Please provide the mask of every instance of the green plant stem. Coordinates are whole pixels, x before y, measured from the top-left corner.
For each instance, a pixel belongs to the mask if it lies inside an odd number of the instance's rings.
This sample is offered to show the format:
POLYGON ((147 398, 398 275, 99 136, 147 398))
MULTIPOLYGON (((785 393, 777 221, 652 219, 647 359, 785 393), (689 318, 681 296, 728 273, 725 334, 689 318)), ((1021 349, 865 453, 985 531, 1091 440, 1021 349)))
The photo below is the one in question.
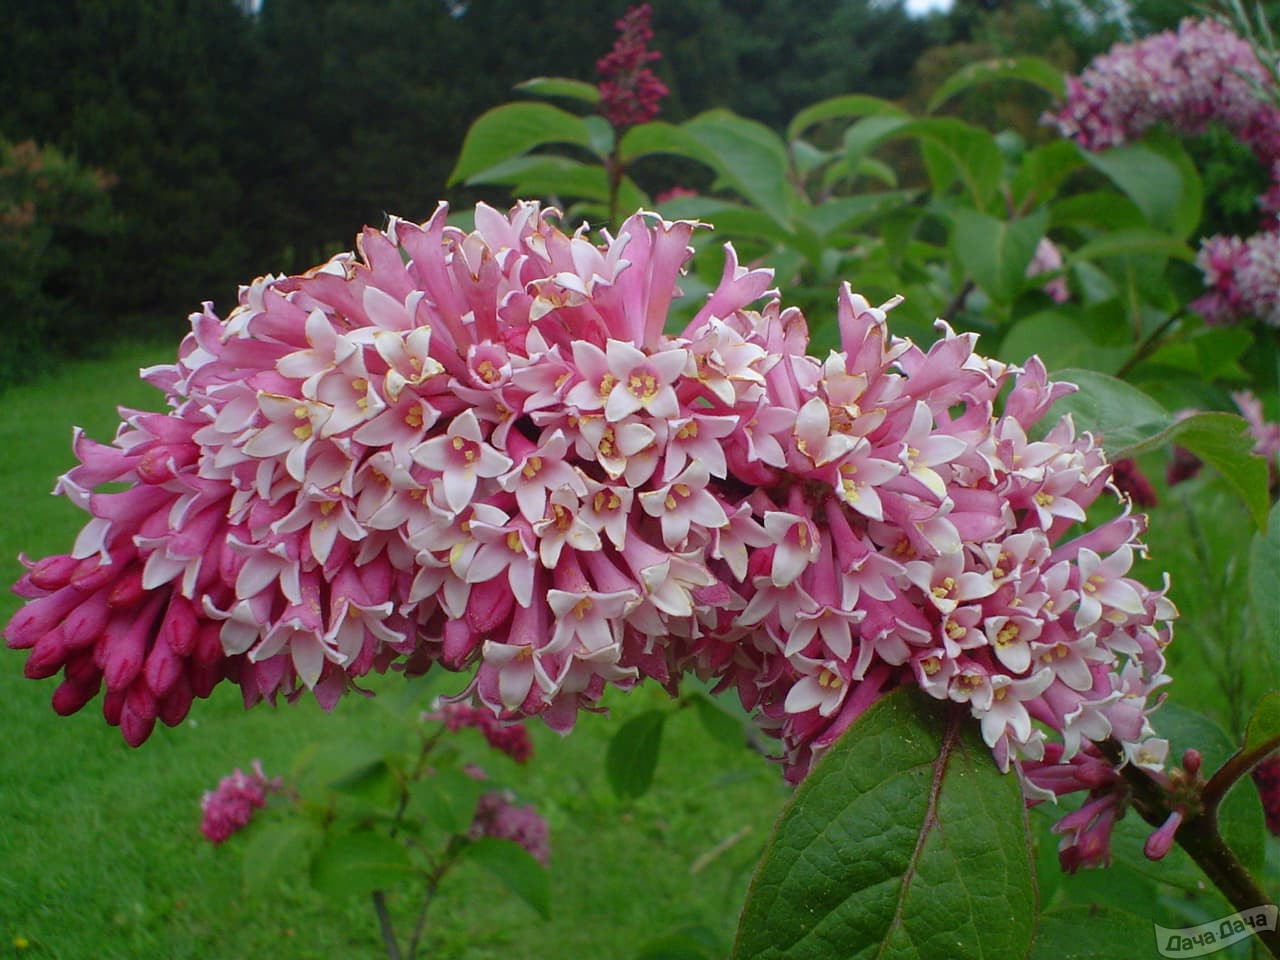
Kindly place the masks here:
MULTIPOLYGON (((1221 786, 1210 795, 1207 786, 1200 794, 1200 804, 1189 809, 1174 838, 1237 911, 1243 912, 1272 902, 1266 893, 1223 840, 1218 828, 1218 805, 1228 785, 1221 786)), ((1165 823, 1176 805, 1187 808, 1181 797, 1176 803, 1168 787, 1134 764, 1127 763, 1118 770, 1131 788, 1134 808, 1148 824, 1158 828, 1165 823)), ((1257 931, 1258 939, 1272 956, 1280 959, 1280 931, 1264 930, 1257 931)), ((1123 751, 1113 739, 1097 744, 1106 757, 1118 767, 1123 758, 1123 751)), ((1235 780, 1249 771, 1248 767, 1235 767, 1232 772, 1235 780)), ((1225 765, 1210 781, 1218 780, 1227 769, 1225 765)))
POLYGON ((608 218, 611 229, 616 229, 618 225, 618 199, 621 183, 625 170, 625 166, 622 160, 616 143, 605 164, 608 183, 608 218))
POLYGON ((1227 760, 1220 769, 1213 774, 1204 788, 1201 795, 1205 806, 1216 808, 1232 785, 1238 780, 1250 772, 1258 762, 1280 747, 1280 737, 1274 737, 1265 741, 1260 745, 1248 751, 1242 749, 1227 760))
POLYGON ((458 846, 456 837, 452 837, 440 862, 428 877, 424 896, 416 920, 408 951, 408 960, 415 960, 419 944, 424 930, 428 909, 444 876, 453 863, 458 846))
POLYGON ((1165 332, 1177 321, 1182 317, 1184 311, 1180 309, 1173 313, 1158 327, 1150 333, 1135 347, 1134 351, 1114 374, 1116 378, 1123 379, 1124 375, 1149 356, 1165 332))
POLYGON ((388 960, 401 960, 402 956, 394 932, 389 913, 386 906, 385 893, 379 889, 372 892, 373 903, 379 922, 380 930, 384 946, 387 952, 388 960))

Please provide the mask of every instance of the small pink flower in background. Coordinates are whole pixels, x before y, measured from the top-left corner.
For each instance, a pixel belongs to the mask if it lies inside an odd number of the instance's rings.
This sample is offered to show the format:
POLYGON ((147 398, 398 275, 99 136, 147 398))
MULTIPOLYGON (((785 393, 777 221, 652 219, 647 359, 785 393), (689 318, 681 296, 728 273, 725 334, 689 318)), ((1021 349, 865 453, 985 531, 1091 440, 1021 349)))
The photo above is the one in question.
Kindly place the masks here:
MULTIPOLYGON (((1029 278, 1042 274, 1060 270, 1063 266, 1063 259, 1057 246, 1047 237, 1041 237, 1025 275, 1029 278)), ((1040 288, 1056 303, 1064 303, 1071 298, 1065 276, 1060 275, 1048 281, 1040 288)))
POLYGON ((1261 401, 1248 390, 1233 392, 1232 398, 1248 426, 1249 432, 1254 441, 1253 453, 1267 460, 1274 470, 1277 465, 1276 461, 1280 456, 1280 423, 1266 420, 1261 401))
POLYGON ((677 185, 658 193, 654 198, 655 205, 661 207, 663 204, 673 200, 685 198, 690 198, 699 196, 698 191, 677 185))
POLYGON ((1273 754, 1260 762, 1254 769, 1252 775, 1262 803, 1267 829, 1274 835, 1280 836, 1280 754, 1273 754))
POLYGON ((492 748, 506 754, 519 764, 525 764, 532 755, 533 747, 526 728, 522 722, 505 722, 494 716, 490 710, 476 708, 462 703, 443 702, 433 712, 425 715, 424 719, 441 721, 451 733, 466 728, 478 729, 492 748))
POLYGON ((533 806, 515 806, 510 794, 504 791, 489 791, 480 796, 468 836, 474 840, 484 837, 495 837, 512 841, 521 846, 543 865, 547 865, 550 853, 547 824, 533 806))
POLYGON ((245 774, 238 768, 221 780, 215 790, 205 793, 201 802, 202 819, 200 827, 201 833, 214 845, 220 844, 249 823, 255 811, 265 805, 267 792, 280 789, 281 783, 279 777, 268 781, 258 760, 254 760, 249 774, 245 774))
POLYGON ((1148 508, 1158 505, 1158 497, 1151 483, 1132 458, 1117 460, 1113 465, 1112 483, 1138 507, 1148 508))
POLYGON ((610 52, 597 61, 596 68, 599 75, 600 111, 615 128, 619 130, 649 121, 658 114, 660 102, 669 90, 646 65, 661 58, 661 53, 646 48, 654 33, 650 27, 651 7, 646 3, 631 8, 615 23, 620 35, 610 52))

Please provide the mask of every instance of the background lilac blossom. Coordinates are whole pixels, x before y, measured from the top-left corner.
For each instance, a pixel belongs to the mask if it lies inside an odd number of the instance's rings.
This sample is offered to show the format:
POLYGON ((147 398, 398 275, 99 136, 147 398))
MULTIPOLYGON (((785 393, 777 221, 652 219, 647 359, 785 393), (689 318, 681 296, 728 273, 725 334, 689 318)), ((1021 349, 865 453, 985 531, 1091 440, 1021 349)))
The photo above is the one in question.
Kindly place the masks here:
POLYGON ((1197 261, 1209 291, 1190 305, 1211 324, 1225 324, 1253 316, 1272 326, 1280 326, 1280 234, 1276 230, 1276 215, 1280 208, 1280 109, 1275 105, 1273 76, 1259 61, 1251 45, 1217 20, 1184 19, 1176 32, 1164 31, 1132 44, 1117 44, 1107 54, 1097 57, 1079 77, 1067 76, 1067 101, 1045 119, 1088 150, 1100 150, 1136 139, 1154 125, 1165 124, 1181 135, 1201 134, 1209 123, 1220 123, 1251 150, 1274 181, 1259 199, 1264 231, 1252 237, 1215 236, 1204 239, 1197 261))

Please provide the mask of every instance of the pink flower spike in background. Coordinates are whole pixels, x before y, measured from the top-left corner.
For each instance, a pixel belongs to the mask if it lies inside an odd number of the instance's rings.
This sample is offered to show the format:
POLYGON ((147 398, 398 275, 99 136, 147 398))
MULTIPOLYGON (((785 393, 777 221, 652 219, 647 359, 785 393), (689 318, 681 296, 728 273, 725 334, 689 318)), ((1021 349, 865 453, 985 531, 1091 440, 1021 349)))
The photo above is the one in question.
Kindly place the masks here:
POLYGON ((251 766, 251 772, 246 775, 238 768, 221 780, 215 790, 205 793, 201 802, 202 819, 200 829, 202 834, 214 845, 220 844, 249 823, 255 811, 265 806, 267 792, 280 789, 281 783, 279 777, 269 781, 264 774, 260 763, 256 759, 251 766))
POLYGON ((651 120, 659 111, 659 103, 669 90, 646 65, 661 58, 661 52, 649 50, 647 45, 654 36, 649 22, 653 9, 646 3, 628 9, 626 13, 616 24, 619 36, 610 52, 597 61, 596 68, 599 77, 600 113, 619 131, 651 120))

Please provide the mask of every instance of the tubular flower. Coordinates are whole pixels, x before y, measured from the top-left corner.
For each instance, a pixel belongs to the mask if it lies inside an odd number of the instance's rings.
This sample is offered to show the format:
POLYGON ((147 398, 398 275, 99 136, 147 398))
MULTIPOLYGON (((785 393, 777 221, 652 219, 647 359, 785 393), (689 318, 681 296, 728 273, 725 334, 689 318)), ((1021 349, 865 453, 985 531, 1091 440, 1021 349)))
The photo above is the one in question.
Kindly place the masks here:
POLYGON ((27 676, 64 675, 53 706, 70 714, 106 687, 103 712, 136 745, 161 721, 174 724, 222 679, 239 684, 246 704, 310 691, 327 707, 370 671, 474 670, 464 696, 497 724, 535 715, 562 732, 611 685, 628 688, 644 677, 672 684, 686 671, 734 692, 778 741, 792 782, 882 693, 905 684, 968 706, 1001 768, 1018 767, 1032 802, 1083 789, 1101 801, 1063 827, 1072 864, 1099 861, 1122 795, 1090 741, 1114 738, 1132 759, 1161 755, 1145 715, 1161 685, 1173 605, 1130 575, 1143 522, 1125 511, 1085 533, 1076 524, 1099 496, 1117 497, 1102 450, 1065 417, 1029 441, 1030 429, 1071 386, 1051 383, 1035 357, 1019 369, 975 354, 975 339, 939 323, 939 340, 927 349, 889 334, 885 312, 843 286, 836 302, 841 349, 821 361, 808 356, 805 318, 775 301, 769 271, 739 267, 731 250, 722 279, 682 332, 663 333, 694 226, 637 213, 598 246, 554 227, 550 212, 525 202, 506 215, 480 205, 472 233, 446 225, 446 207, 421 226, 398 220, 306 275, 257 279, 224 321, 205 306, 172 364, 143 371, 171 404, 168 415, 129 412, 112 446, 74 438, 79 462, 57 487, 91 516, 70 553, 33 562, 15 589, 29 600, 3 632, 10 647, 28 649, 27 676))

